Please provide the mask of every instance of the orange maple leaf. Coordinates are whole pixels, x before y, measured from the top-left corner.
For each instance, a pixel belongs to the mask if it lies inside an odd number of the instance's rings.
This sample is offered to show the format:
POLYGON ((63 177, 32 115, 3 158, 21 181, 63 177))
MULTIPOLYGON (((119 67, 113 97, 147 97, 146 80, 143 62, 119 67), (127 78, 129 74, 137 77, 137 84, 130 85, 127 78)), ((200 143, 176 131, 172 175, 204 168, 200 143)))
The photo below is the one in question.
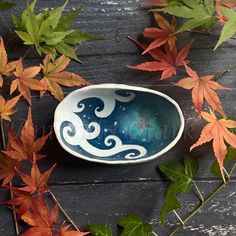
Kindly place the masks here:
POLYGON ((46 142, 50 134, 50 133, 42 137, 35 140, 35 135, 32 118, 31 109, 29 109, 27 119, 21 131, 21 135, 19 138, 17 135, 14 131, 9 128, 8 133, 8 137, 9 150, 6 150, 2 152, 13 159, 20 160, 33 160, 33 157, 35 154, 37 161, 45 156, 37 153, 42 149, 42 148, 46 142))
POLYGON ((14 177, 16 173, 16 172, 15 168, 20 169, 22 162, 20 161, 14 160, 8 157, 1 153, 0 154, 0 180, 3 180, 2 186, 4 186, 10 182, 14 177))
POLYGON ((22 236, 52 236, 53 234, 54 227, 56 226, 58 218, 58 206, 56 203, 52 210, 50 210, 50 209, 44 200, 41 194, 36 201, 35 199, 32 209, 25 213, 21 218, 24 222, 25 221, 28 225, 33 226, 21 235, 22 236))
POLYGON ((201 77, 193 70, 188 66, 185 63, 185 67, 187 74, 191 77, 184 78, 179 81, 176 85, 183 88, 188 89, 192 89, 192 99, 197 111, 199 115, 201 114, 201 110, 205 99, 211 107, 215 110, 219 112, 223 115, 225 115, 220 100, 218 96, 214 90, 223 90, 228 89, 220 85, 216 82, 212 80, 214 77, 214 75, 209 75, 201 77))
POLYGON ((224 178, 223 167, 224 160, 227 153, 227 147, 225 143, 225 141, 229 144, 234 148, 236 148, 236 135, 232 133, 227 129, 230 128, 236 128, 236 121, 231 120, 224 118, 218 119, 212 111, 210 111, 210 113, 205 112, 201 112, 201 116, 209 123, 204 127, 198 140, 195 144, 191 146, 190 150, 194 149, 196 147, 213 140, 213 147, 214 153, 219 165, 222 175, 223 179, 224 178))
MULTIPOLYGON (((61 101, 64 97, 64 95, 62 89, 59 85, 70 87, 76 86, 89 85, 90 83, 77 74, 66 71, 63 71, 68 65, 70 63, 70 59, 67 57, 63 55, 58 58, 54 61, 52 59, 51 55, 46 55, 46 56, 43 61, 43 65, 41 65, 41 67, 43 71, 44 77, 41 81, 44 85, 46 89, 46 90, 50 91, 53 96, 58 100, 61 101)), ((41 92, 42 96, 44 92, 41 92)))
POLYGON ((176 35, 174 34, 176 31, 176 18, 174 17, 172 18, 172 22, 170 23, 163 17, 162 16, 158 14, 154 14, 155 19, 157 23, 160 28, 145 28, 144 33, 143 31, 143 36, 147 38, 155 39, 145 50, 143 53, 144 54, 167 43, 169 45, 170 51, 172 51, 176 44, 176 35))
POLYGON ((18 219, 19 219, 28 211, 33 207, 34 202, 34 198, 32 194, 26 191, 24 191, 16 187, 4 186, 7 188, 13 193, 15 197, 14 198, 4 202, 0 203, 0 204, 5 205, 13 205, 18 207, 17 211, 18 215, 18 219))
POLYGON ((41 173, 39 169, 35 160, 32 162, 31 174, 30 176, 25 174, 22 172, 18 171, 18 173, 23 181, 26 185, 25 187, 17 188, 20 190, 28 192, 31 194, 34 194, 37 190, 40 194, 48 191, 49 187, 47 184, 49 178, 52 172, 56 165, 55 163, 49 170, 48 170, 42 174, 41 173))
POLYGON ((41 69, 39 66, 35 66, 24 69, 23 67, 22 60, 20 57, 16 65, 16 70, 12 73, 15 75, 16 79, 12 81, 11 87, 10 90, 10 94, 11 94, 17 89, 18 89, 20 93, 28 102, 31 106, 31 93, 29 89, 41 91, 39 90, 44 90, 45 88, 42 83, 38 80, 34 78, 39 73, 41 69))
MULTIPOLYGON (((167 44, 164 47, 164 51, 159 48, 154 49, 148 52, 152 57, 155 61, 146 62, 136 66, 128 66, 129 68, 152 72, 159 71, 163 71, 162 73, 161 80, 167 79, 173 75, 176 75, 177 71, 177 68, 184 65, 184 63, 189 63, 186 59, 188 55, 193 41, 192 41, 183 48, 178 51, 175 46, 173 47, 172 52, 167 44)), ((127 37, 142 48, 145 49, 147 48, 147 45, 141 43, 137 41, 131 37, 127 37)))
POLYGON ((10 76, 13 73, 11 73, 14 69, 17 63, 17 61, 15 61, 8 63, 8 59, 4 44, 2 37, 0 37, 0 87, 2 87, 3 83, 3 79, 2 75, 10 76))
POLYGON ((0 115, 1 119, 5 119, 6 120, 11 121, 10 116, 16 112, 17 111, 13 109, 16 104, 21 96, 22 95, 19 95, 7 101, 0 95, 0 115))

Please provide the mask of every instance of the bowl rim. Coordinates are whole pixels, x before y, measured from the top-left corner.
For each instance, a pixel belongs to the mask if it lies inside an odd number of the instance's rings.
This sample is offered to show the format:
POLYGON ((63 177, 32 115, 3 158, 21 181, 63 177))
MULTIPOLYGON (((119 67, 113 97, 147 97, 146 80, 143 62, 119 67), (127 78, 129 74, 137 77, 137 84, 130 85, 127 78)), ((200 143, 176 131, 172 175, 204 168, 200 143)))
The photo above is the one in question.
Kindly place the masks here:
POLYGON ((157 158, 167 152, 177 144, 181 137, 184 131, 185 123, 184 117, 181 109, 178 103, 173 99, 167 95, 161 92, 151 89, 138 86, 128 85, 123 84, 105 83, 106 84, 91 85, 81 88, 77 89, 66 96, 57 106, 54 113, 54 119, 53 126, 56 137, 58 141, 63 148, 65 150, 69 153, 78 158, 83 159, 87 161, 99 163, 110 164, 134 164, 147 162, 157 158), (115 161, 97 159, 82 155, 72 150, 63 143, 60 136, 60 131, 57 129, 58 125, 58 117, 60 113, 60 107, 66 103, 72 97, 81 91, 85 92, 95 88, 104 89, 123 89, 137 91, 146 92, 161 96, 167 100, 174 105, 178 112, 180 119, 180 125, 178 133, 174 140, 163 149, 157 153, 151 156, 141 159, 127 160, 129 159, 121 160, 113 160, 115 161))

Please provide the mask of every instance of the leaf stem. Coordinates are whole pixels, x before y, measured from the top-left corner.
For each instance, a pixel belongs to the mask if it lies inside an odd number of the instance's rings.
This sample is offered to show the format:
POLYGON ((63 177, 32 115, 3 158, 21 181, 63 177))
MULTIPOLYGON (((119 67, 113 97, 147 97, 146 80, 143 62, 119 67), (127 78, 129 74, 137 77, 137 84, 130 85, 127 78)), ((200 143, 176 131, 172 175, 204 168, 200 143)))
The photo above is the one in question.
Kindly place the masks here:
POLYGON ((72 219, 70 217, 66 212, 62 206, 59 202, 54 194, 54 193, 49 190, 48 191, 48 192, 54 201, 55 201, 62 213, 70 224, 78 231, 79 231, 79 229, 72 219))
POLYGON ((228 172, 225 168, 224 166, 223 169, 223 170, 226 175, 229 181, 230 177, 230 176, 228 172))
POLYGON ((199 196, 201 201, 204 202, 204 199, 202 194, 195 181, 193 181, 193 184, 199 196))
MULTIPOLYGON (((202 34, 211 36, 215 36, 220 37, 221 35, 216 33, 210 32, 199 30, 194 30, 188 29, 190 30, 186 30, 189 32, 202 34)), ((236 40, 236 38, 232 37, 231 38, 231 39, 236 40)))
MULTIPOLYGON (((16 235, 17 235, 21 234, 19 232, 19 228, 17 220, 16 209, 14 203, 12 206, 13 212, 12 210, 13 216, 15 229, 16 235)), ((6 139, 4 129, 3 119, 1 117, 0 121, 1 131, 2 140, 2 144, 4 151, 6 148, 6 139)), ((14 197, 13 193, 12 192, 11 190, 10 192, 10 196, 12 200, 14 197)), ((12 181, 9 182, 10 186, 11 188, 12 186, 12 181)))
POLYGON ((230 178, 236 168, 236 162, 235 162, 231 169, 229 173, 229 179, 225 182, 224 182, 212 193, 206 198, 204 202, 203 202, 187 217, 183 220, 184 225, 181 225, 175 228, 169 235, 170 236, 171 236, 175 235, 178 231, 182 229, 185 224, 193 217, 200 212, 200 210, 206 206, 220 191, 229 184, 230 180, 230 178))
POLYGON ((183 227, 185 223, 184 222, 181 217, 180 217, 176 211, 177 210, 173 210, 174 213, 181 223, 183 227))
POLYGON ((152 234, 156 236, 158 236, 158 234, 156 232, 152 231, 152 234))

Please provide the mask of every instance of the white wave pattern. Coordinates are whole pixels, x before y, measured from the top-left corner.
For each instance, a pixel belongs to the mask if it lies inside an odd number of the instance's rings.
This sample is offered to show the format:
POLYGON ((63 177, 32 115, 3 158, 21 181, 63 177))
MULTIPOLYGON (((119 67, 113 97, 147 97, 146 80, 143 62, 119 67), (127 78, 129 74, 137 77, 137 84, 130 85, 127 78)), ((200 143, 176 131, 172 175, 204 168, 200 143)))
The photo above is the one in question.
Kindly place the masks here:
POLYGON ((107 147, 114 146, 109 149, 100 149, 90 144, 87 140, 92 140, 98 137, 101 131, 101 128, 99 124, 95 122, 91 122, 88 127, 92 131, 88 131, 84 129, 83 121, 81 119, 77 114, 74 114, 74 112, 78 113, 82 112, 85 108, 85 106, 81 101, 88 98, 98 98, 103 102, 104 106, 102 111, 100 107, 95 108, 95 113, 97 117, 101 118, 105 118, 112 114, 114 110, 116 105, 116 101, 118 101, 126 103, 132 101, 135 97, 135 93, 128 93, 127 96, 123 96, 116 94, 116 90, 109 89, 109 91, 106 91, 106 96, 104 96, 104 91, 93 90, 91 94, 81 92, 77 97, 75 101, 71 101, 71 104, 73 113, 66 112, 66 106, 65 111, 60 117, 62 121, 67 121, 75 127, 65 126, 62 132, 63 137, 68 144, 75 146, 79 146, 87 152, 94 156, 103 157, 109 157, 120 153, 124 151, 131 151, 125 155, 125 159, 135 159, 140 158, 146 155, 147 151, 144 147, 139 145, 123 144, 121 139, 114 135, 109 135, 105 138, 104 143, 107 147), (76 134, 71 135, 74 130, 76 134))

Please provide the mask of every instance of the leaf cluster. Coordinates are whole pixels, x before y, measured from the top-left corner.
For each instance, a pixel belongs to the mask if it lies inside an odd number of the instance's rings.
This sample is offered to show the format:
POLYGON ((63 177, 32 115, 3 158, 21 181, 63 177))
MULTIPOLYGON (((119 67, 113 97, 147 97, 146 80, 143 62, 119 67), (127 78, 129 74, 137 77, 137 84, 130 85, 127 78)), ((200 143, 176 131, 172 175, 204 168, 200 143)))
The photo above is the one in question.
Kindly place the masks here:
POLYGON ((84 31, 77 29, 72 29, 71 25, 81 10, 81 8, 73 10, 63 16, 62 14, 68 2, 68 0, 61 6, 53 10, 48 10, 35 14, 35 7, 37 0, 35 0, 30 4, 28 4, 26 9, 22 14, 20 18, 15 15, 12 15, 13 20, 16 28, 16 33, 24 43, 25 45, 34 46, 39 55, 46 54, 50 54, 54 59, 57 53, 58 53, 66 56, 77 61, 80 61, 76 54, 76 50, 71 46, 93 40, 98 40, 103 39, 102 37, 93 35, 84 31))
MULTIPOLYGON (((129 214, 118 221, 118 225, 123 228, 122 229, 120 236, 149 236, 152 234, 153 230, 153 226, 150 224, 145 222, 138 216, 134 214, 129 214)), ((96 236, 112 236, 113 234, 111 227, 109 225, 105 225, 95 224, 94 225, 90 225, 89 224, 88 229, 91 235, 96 236)))
POLYGON ((171 181, 171 183, 168 188, 166 200, 161 209, 160 216, 160 221, 163 225, 165 219, 166 213, 170 212, 170 211, 178 209, 182 207, 176 195, 179 193, 183 193, 184 194, 189 193, 189 192, 194 185, 195 183, 194 181, 196 177, 198 170, 198 162, 193 159, 187 156, 183 159, 183 164, 180 163, 164 164, 159 165, 159 168, 164 175, 171 181))
MULTIPOLYGON (((0 36, 0 87, 2 87, 4 82, 4 78, 9 77, 13 79, 11 83, 10 90, 10 94, 13 94, 16 90, 27 100, 30 105, 32 105, 31 98, 31 90, 41 91, 40 92, 42 96, 48 90, 59 102, 64 98, 64 94, 61 86, 71 87, 78 86, 86 85, 90 84, 90 83, 77 74, 70 72, 64 70, 69 64, 71 60, 64 55, 54 59, 51 55, 46 55, 42 65, 32 66, 24 69, 23 63, 23 59, 21 58, 15 61, 8 62, 8 58, 6 50, 4 44, 3 40, 0 36)), ((12 114, 12 110, 11 102, 15 100, 7 102, 3 99, 5 98, 0 98, 0 105, 1 117, 5 119, 10 120, 8 116, 12 114)))
POLYGON ((157 7, 151 10, 155 12, 160 12, 167 13, 170 15, 185 19, 185 21, 179 28, 176 33, 192 30, 200 27, 204 31, 211 32, 216 24, 217 23, 223 24, 223 28, 219 39, 215 47, 215 49, 219 47, 222 43, 230 39, 234 34, 236 30, 236 12, 234 8, 236 6, 236 2, 233 0, 178 0, 155 0, 147 3, 148 6, 157 7))

